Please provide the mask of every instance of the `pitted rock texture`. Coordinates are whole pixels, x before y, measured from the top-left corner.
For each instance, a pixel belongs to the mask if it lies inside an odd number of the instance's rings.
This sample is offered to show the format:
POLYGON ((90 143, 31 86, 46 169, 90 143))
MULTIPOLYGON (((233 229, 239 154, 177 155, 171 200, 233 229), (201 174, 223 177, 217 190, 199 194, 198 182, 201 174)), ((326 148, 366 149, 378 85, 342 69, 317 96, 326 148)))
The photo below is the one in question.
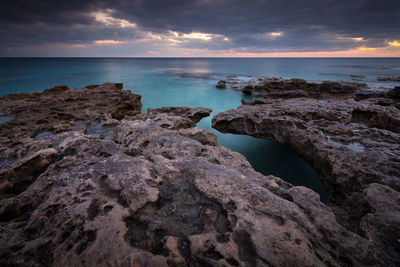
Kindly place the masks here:
MULTIPOLYGON (((264 176, 254 170, 243 156, 216 144, 216 137, 212 132, 194 127, 195 123, 211 113, 211 109, 195 108, 163 108, 132 116, 127 109, 122 120, 113 119, 110 114, 100 112, 101 119, 91 121, 92 117, 76 121, 52 120, 59 131, 39 136, 25 135, 22 126, 11 121, 1 125, 0 180, 0 265, 5 266, 348 266, 365 266, 388 265, 393 263, 381 250, 375 240, 382 236, 361 236, 350 231, 338 223, 331 209, 319 201, 319 195, 304 187, 293 186, 274 176, 264 176), (16 142, 7 133, 14 129, 16 142)), ((369 226, 371 221, 379 222, 379 227, 391 227, 385 219, 387 210, 397 214, 385 204, 398 201, 398 192, 382 184, 371 184, 364 196, 374 209, 383 213, 372 214, 362 222, 369 226), (387 198, 376 199, 373 195, 388 191, 387 198)), ((101 89, 93 88, 93 94, 100 94, 101 89)), ((79 94, 79 90, 67 92, 72 95, 79 94)), ((389 242, 397 242, 393 237, 389 242)))
POLYGON ((322 98, 333 95, 340 97, 352 97, 357 91, 369 88, 365 83, 325 81, 321 83, 316 83, 308 82, 305 80, 296 78, 290 79, 274 78, 260 77, 247 80, 243 80, 233 77, 226 80, 222 80, 217 83, 217 89, 221 85, 237 90, 241 90, 243 93, 262 96, 267 95, 271 98, 284 98, 303 97, 322 98))
POLYGON ((378 97, 370 97, 362 101, 357 101, 350 97, 343 98, 335 94, 326 95, 324 100, 312 97, 277 98, 266 95, 262 98, 242 101, 242 105, 235 110, 230 110, 217 114, 212 121, 214 128, 225 133, 245 134, 275 140, 286 145, 302 156, 317 170, 325 187, 329 205, 334 212, 338 221, 349 230, 377 245, 379 253, 393 265, 400 264, 400 164, 400 110, 393 105, 397 98, 398 87, 378 97))
POLYGON ((7 138, 10 140, 26 137, 34 137, 43 132, 53 132, 55 133, 64 131, 63 127, 72 122, 79 121, 92 121, 104 119, 106 114, 110 115, 115 119, 121 119, 125 116, 130 115, 135 115, 141 113, 141 96, 133 94, 128 91, 122 91, 123 83, 106 83, 101 85, 90 85, 80 89, 70 90, 65 86, 57 86, 45 90, 41 93, 26 94, 26 93, 7 95, 0 98, 0 116, 7 116, 11 114, 13 119, 7 123, 7 126, 0 124, 1 130, 1 138, 7 138))

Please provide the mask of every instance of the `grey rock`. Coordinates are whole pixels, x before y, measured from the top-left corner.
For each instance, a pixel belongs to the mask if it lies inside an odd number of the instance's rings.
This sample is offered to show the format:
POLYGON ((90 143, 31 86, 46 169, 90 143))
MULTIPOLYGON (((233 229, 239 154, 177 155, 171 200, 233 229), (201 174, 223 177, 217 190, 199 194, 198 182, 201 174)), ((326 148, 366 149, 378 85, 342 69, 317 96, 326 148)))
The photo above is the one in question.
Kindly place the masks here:
POLYGON ((226 81, 222 80, 221 80, 217 83, 216 88, 223 88, 221 89, 226 88, 226 81))
POLYGON ((379 81, 386 82, 400 82, 400 77, 377 77, 378 82, 379 81))
POLYGON ((400 110, 393 106, 392 98, 369 98, 363 101, 357 101, 349 96, 338 98, 336 93, 325 95, 325 99, 319 99, 312 96, 305 97, 277 98, 266 96, 262 99, 245 100, 241 106, 234 110, 225 111, 214 116, 212 122, 215 129, 227 133, 243 134, 275 140, 286 145, 303 157, 317 170, 325 187, 329 205, 340 224, 350 231, 364 238, 373 244, 385 259, 385 263, 379 264, 398 265, 400 261, 398 237, 400 216, 398 199, 400 188, 400 110))
MULTIPOLYGON (((93 115, 79 121, 51 120, 46 124, 58 130, 54 134, 35 139, 29 130, 24 136, 23 123, 28 123, 33 118, 16 115, 18 123, 1 126, 0 175, 0 262, 2 266, 94 266, 105 265, 128 266, 230 266, 281 266, 285 265, 326 266, 341 266, 345 265, 368 266, 391 264, 392 260, 381 253, 386 243, 379 243, 380 236, 373 236, 381 227, 387 227, 385 218, 395 220, 396 210, 386 214, 384 203, 396 202, 397 191, 387 188, 391 192, 378 199, 374 197, 375 192, 384 193, 387 187, 372 185, 365 189, 365 200, 375 209, 383 212, 382 220, 362 236, 347 229, 338 222, 331 208, 320 202, 318 194, 304 187, 291 185, 277 177, 263 175, 255 171, 243 156, 216 144, 216 137, 212 132, 194 127, 195 123, 211 113, 211 109, 195 108, 172 108, 150 109, 147 114, 132 114, 130 109, 121 109, 121 121, 107 113, 120 105, 122 99, 134 97, 129 93, 113 95, 115 101, 104 107, 104 113, 96 106, 88 112, 93 115), (15 137, 6 134, 15 130, 15 137), (16 160, 5 161, 8 156, 16 160)), ((68 107, 69 114, 82 114, 77 103, 68 107)), ((66 93, 78 101, 81 90, 65 91, 61 94, 66 93)), ((368 226, 377 219, 373 213, 370 218, 364 217, 363 223, 368 226)), ((87 88, 94 94, 103 94, 102 87, 87 88)), ((34 99, 39 103, 43 94, 34 99)))
POLYGON ((308 82, 302 79, 295 78, 291 79, 273 78, 260 77, 247 80, 243 80, 236 78, 226 79, 226 86, 237 90, 241 90, 243 93, 248 94, 262 96, 266 96, 269 98, 283 98, 306 97, 317 98, 322 99, 328 96, 332 97, 333 96, 345 98, 352 97, 356 94, 357 91, 368 88, 365 83, 346 82, 342 81, 338 82, 330 81, 325 81, 321 83, 314 83, 308 82))

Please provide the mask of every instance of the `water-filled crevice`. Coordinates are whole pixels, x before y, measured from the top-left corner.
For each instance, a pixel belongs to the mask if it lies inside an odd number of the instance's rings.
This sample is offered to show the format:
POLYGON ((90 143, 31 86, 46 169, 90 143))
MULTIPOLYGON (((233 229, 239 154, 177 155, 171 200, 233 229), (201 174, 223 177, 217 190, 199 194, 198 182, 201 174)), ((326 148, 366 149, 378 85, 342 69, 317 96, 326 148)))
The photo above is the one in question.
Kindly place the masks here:
POLYGON ((304 186, 309 188, 318 193, 320 196, 321 201, 326 203, 326 196, 324 187, 317 173, 306 160, 284 145, 274 141, 262 138, 256 138, 249 136, 217 133, 218 135, 218 143, 245 156, 254 169, 264 175, 273 175, 279 177, 292 184, 298 186, 304 186))
MULTIPOLYGON (((302 157, 286 146, 278 142, 264 138, 256 138, 248 135, 244 135, 239 132, 233 134, 231 133, 223 133, 215 129, 210 127, 213 116, 217 114, 218 110, 214 110, 209 117, 206 117, 197 123, 197 127, 210 130, 217 135, 217 143, 231 150, 241 153, 249 162, 255 170, 265 175, 273 175, 283 179, 288 182, 296 186, 304 186, 311 189, 319 194, 322 202, 326 203, 327 199, 324 187, 320 179, 318 174, 312 166, 302 157)), ((249 130, 253 130, 257 126, 249 120, 242 122, 249 130)), ((231 132, 236 128, 229 127, 231 132)), ((220 120, 219 124, 225 122, 220 120)))

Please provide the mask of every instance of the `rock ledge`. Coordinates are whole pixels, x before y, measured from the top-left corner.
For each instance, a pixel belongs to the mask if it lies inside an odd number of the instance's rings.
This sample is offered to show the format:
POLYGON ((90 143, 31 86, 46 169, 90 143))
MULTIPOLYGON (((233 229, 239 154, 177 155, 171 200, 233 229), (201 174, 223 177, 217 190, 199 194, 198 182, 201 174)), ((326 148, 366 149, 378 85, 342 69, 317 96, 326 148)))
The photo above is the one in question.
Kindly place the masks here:
MULTIPOLYGON (((210 114, 211 110, 202 108, 165 108, 149 110, 147 114, 140 114, 140 96, 121 90, 122 84, 105 84, 76 90, 57 87, 39 94, 6 96, 0 99, 0 112, 14 118, 0 125, 0 265, 5 266, 88 266, 96 265, 137 266, 279 266, 287 265, 328 266, 354 265, 359 266, 396 264, 396 257, 388 257, 378 241, 394 241, 378 235, 383 231, 368 230, 365 236, 350 231, 338 223, 331 209, 319 201, 319 196, 307 188, 293 186, 274 176, 264 176, 254 170, 243 156, 216 144, 216 137, 212 132, 194 127, 197 121, 210 114)), ((363 191, 364 198, 374 209, 361 221, 366 227, 381 225, 392 231, 390 223, 397 218, 398 210, 390 209, 392 220, 387 222, 388 209, 398 202, 398 192, 387 185, 373 183, 363 191)), ((387 130, 387 138, 396 136, 387 130)))
POLYGON ((295 80, 283 81, 279 80, 278 85, 303 84, 303 89, 296 87, 277 89, 259 88, 265 97, 242 101, 242 105, 236 109, 217 114, 212 121, 214 128, 225 133, 245 134, 275 140, 286 145, 305 158, 319 173, 326 190, 329 205, 333 210, 338 221, 347 229, 371 242, 391 265, 398 265, 400 261, 399 242, 400 222, 400 117, 398 87, 386 93, 378 94, 364 94, 359 92, 360 86, 349 86, 345 92, 338 93, 336 85, 332 87, 327 83, 320 85, 328 88, 323 91, 310 90, 314 85, 295 80))

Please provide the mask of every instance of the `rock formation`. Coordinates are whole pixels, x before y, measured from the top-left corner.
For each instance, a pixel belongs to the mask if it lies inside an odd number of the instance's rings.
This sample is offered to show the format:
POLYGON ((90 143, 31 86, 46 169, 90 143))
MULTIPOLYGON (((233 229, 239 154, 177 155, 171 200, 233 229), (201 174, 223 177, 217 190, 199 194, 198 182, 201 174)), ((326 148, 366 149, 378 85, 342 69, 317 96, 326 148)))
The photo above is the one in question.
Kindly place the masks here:
POLYGON ((282 98, 303 97, 322 98, 334 95, 337 96, 353 96, 359 90, 368 88, 365 83, 343 82, 325 81, 321 83, 310 83, 302 79, 295 78, 286 80, 281 78, 267 78, 263 77, 253 78, 249 80, 241 80, 235 77, 232 77, 228 79, 219 81, 217 85, 224 83, 228 87, 237 90, 241 90, 244 94, 260 95, 262 96, 267 95, 271 98, 282 98))
POLYGON ((364 86, 338 83, 324 83, 319 85, 291 79, 283 82, 278 79, 278 87, 256 88, 261 91, 265 98, 257 98, 242 101, 242 105, 235 110, 231 110, 217 114, 212 121, 214 128, 225 133, 245 134, 275 140, 286 145, 302 156, 317 170, 325 187, 329 206, 333 211, 337 220, 347 230, 375 246, 378 252, 386 261, 380 265, 400 265, 400 259, 400 148, 400 130, 399 87, 384 93, 371 93, 359 89, 364 86))
MULTIPOLYGON (((304 187, 291 185, 277 177, 263 175, 255 171, 242 155, 217 145, 216 137, 212 132, 195 127, 197 121, 210 114, 211 110, 202 108, 164 108, 148 110, 147 114, 139 114, 141 97, 122 90, 121 84, 105 84, 72 90, 62 87, 53 88, 40 94, 7 96, 0 99, 0 113, 13 119, 0 125, 0 219, 0 265, 5 266, 270 266, 370 266, 394 264, 396 259, 382 253, 384 245, 390 246, 395 243, 380 243, 375 240, 398 242, 394 236, 390 239, 380 236, 382 227, 391 233, 391 224, 398 214, 394 204, 399 202, 398 192, 386 184, 370 184, 363 192, 363 201, 376 211, 363 217, 366 234, 362 235, 352 232, 338 222, 331 208, 320 202, 318 194, 304 187)), ((394 133, 387 131, 383 138, 395 138, 394 133)))
POLYGON ((378 82, 379 81, 388 82, 400 82, 400 76, 398 77, 377 77, 378 82))
POLYGON ((216 86, 216 88, 221 88, 222 89, 226 88, 226 81, 222 80, 218 82, 216 86))

